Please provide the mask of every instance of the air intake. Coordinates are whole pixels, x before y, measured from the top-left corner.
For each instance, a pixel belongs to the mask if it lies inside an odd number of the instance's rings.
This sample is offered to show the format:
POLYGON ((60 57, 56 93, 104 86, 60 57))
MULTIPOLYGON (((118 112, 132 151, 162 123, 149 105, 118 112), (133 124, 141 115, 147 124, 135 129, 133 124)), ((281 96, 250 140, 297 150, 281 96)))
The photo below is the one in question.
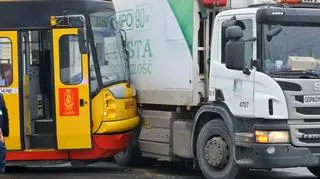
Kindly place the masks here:
POLYGON ((290 82, 278 81, 277 82, 283 91, 302 91, 302 90, 301 86, 295 83, 290 82))
POLYGON ((274 109, 273 104, 273 100, 271 99, 270 98, 268 102, 269 110, 269 115, 271 115, 271 117, 274 113, 274 111, 273 107, 274 109))

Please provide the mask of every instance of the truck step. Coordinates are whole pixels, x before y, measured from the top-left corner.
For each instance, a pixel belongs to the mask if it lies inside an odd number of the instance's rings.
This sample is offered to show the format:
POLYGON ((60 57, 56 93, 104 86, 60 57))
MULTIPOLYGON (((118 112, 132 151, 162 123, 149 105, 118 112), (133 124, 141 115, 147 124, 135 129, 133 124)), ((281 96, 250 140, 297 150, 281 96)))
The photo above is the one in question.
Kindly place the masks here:
POLYGON ((141 152, 148 153, 152 153, 165 156, 169 156, 170 152, 170 145, 168 144, 155 142, 149 141, 141 141, 143 140, 139 141, 139 145, 141 152))

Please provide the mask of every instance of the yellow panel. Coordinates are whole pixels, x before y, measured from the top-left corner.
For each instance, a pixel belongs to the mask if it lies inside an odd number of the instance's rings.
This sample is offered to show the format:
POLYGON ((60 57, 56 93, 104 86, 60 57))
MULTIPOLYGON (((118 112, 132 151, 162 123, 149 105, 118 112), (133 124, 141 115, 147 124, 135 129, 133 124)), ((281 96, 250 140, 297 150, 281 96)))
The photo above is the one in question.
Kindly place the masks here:
POLYGON ((11 41, 12 50, 13 72, 13 81, 11 85, 7 87, 0 87, 5 99, 6 105, 8 109, 9 121, 9 126, 10 130, 9 137, 5 139, 6 145, 8 150, 21 150, 21 143, 20 122, 20 118, 19 85, 19 73, 18 75, 19 70, 18 65, 19 65, 18 60, 18 36, 16 31, 0 31, 0 37, 6 37, 10 39, 11 41))
POLYGON ((97 134, 101 134, 116 133, 126 132, 135 128, 139 125, 139 122, 140 120, 138 116, 134 117, 129 119, 117 121, 109 122, 102 122, 101 127, 100 125, 98 132, 97 130, 97 134))
POLYGON ((25 115, 24 117, 26 121, 25 125, 27 126, 25 126, 26 132, 25 130, 26 134, 25 132, 26 135, 31 135, 31 125, 29 109, 29 77, 30 76, 26 75, 24 77, 24 86, 25 98, 24 96, 25 102, 24 100, 25 106, 25 113, 26 117, 25 115))
POLYGON ((92 101, 92 107, 93 127, 92 132, 99 134, 105 134, 117 132, 117 133, 126 132, 138 126, 139 124, 139 118, 137 113, 136 98, 133 92, 132 88, 127 86, 126 83, 121 83, 106 88, 101 91, 92 101), (116 99, 109 90, 110 88, 115 86, 124 88, 125 94, 125 99, 116 99))
POLYGON ((103 93, 101 92, 92 99, 92 106, 91 110, 92 118, 92 132, 94 133, 98 130, 103 119, 102 120, 103 116, 104 106, 103 93))
POLYGON ((61 82, 60 73, 59 50, 59 42, 60 38, 64 35, 77 35, 77 28, 68 29, 53 29, 54 63, 55 96, 56 123, 57 145, 58 149, 89 149, 92 147, 91 140, 91 130, 90 113, 89 82, 88 75, 89 77, 88 68, 89 63, 87 54, 82 54, 82 71, 83 79, 81 83, 77 85, 66 85, 61 82), (80 107, 80 99, 84 100, 86 104, 82 107, 80 107), (73 108, 67 108, 71 105, 73 101, 73 108), (71 109, 73 113, 69 113, 71 109))
POLYGON ((127 86, 127 85, 122 83, 117 85, 112 86, 110 87, 118 86, 122 87, 124 90, 126 95, 124 99, 116 99, 108 89, 108 88, 104 91, 104 95, 105 99, 106 100, 108 105, 105 108, 106 116, 104 116, 103 121, 115 121, 128 119, 137 116, 137 112, 136 97, 133 95, 132 88, 127 86))

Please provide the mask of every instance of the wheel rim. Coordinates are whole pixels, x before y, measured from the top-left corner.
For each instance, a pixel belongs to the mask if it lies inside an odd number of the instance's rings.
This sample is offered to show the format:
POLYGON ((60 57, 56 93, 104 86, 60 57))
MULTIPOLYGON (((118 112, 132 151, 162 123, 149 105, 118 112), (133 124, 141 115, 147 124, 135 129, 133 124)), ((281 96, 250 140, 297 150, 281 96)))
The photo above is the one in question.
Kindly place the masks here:
POLYGON ((213 137, 207 141, 207 142, 204 149, 205 159, 208 164, 216 170, 222 170, 227 166, 229 162, 230 154, 229 147, 226 141, 220 136, 215 136, 217 137, 213 137))

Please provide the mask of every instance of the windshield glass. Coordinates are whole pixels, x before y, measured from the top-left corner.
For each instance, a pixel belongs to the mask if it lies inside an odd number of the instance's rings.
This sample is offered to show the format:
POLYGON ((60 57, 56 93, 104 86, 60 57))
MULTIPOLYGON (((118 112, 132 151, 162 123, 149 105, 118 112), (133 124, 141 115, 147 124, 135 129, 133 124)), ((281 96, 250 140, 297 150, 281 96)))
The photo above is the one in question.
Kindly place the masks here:
MULTIPOLYGON (((114 11, 103 11, 90 14, 91 27, 93 32, 94 37, 94 41, 97 53, 103 85, 110 85, 110 84, 128 80, 128 75, 127 64, 124 48, 122 44, 122 40, 120 32, 117 25, 116 19, 116 15, 114 11)), ((94 68, 92 64, 91 68, 91 72, 94 68)), ((91 76, 92 80, 94 78, 91 76)))
POLYGON ((302 25, 300 26, 289 26, 281 24, 275 25, 263 25, 263 60, 264 72, 270 75, 287 75, 291 76, 294 75, 305 74, 317 77, 320 73, 320 27, 314 27, 302 25))

